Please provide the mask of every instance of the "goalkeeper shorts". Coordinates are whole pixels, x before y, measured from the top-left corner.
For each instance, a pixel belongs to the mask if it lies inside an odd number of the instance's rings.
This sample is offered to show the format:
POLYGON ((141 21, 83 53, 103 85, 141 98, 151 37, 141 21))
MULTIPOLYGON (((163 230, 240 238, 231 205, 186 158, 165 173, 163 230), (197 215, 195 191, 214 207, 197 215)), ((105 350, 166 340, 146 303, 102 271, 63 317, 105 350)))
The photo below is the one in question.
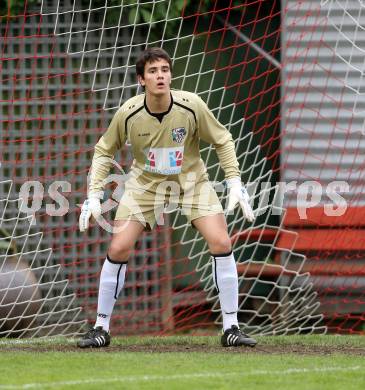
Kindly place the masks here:
POLYGON ((144 225, 147 230, 151 229, 157 224, 163 224, 163 214, 167 212, 172 212, 178 208, 190 223, 195 219, 206 216, 219 214, 223 213, 223 209, 218 197, 213 187, 205 174, 200 180, 189 188, 181 191, 178 184, 170 186, 171 182, 168 182, 165 187, 162 182, 157 184, 153 182, 143 185, 139 185, 136 180, 132 181, 126 183, 125 191, 121 199, 115 216, 115 220, 129 220, 138 221, 144 225))

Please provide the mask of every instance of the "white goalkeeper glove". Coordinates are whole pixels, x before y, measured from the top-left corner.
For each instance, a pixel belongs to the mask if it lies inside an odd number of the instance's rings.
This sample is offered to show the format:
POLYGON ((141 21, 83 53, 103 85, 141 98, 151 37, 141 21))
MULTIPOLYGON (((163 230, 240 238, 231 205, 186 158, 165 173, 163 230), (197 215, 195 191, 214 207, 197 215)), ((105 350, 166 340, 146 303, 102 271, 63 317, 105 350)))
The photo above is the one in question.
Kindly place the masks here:
POLYGON ((235 177, 226 180, 227 185, 228 189, 228 201, 227 212, 228 214, 233 211, 238 203, 240 204, 244 218, 251 222, 255 219, 254 214, 249 202, 250 202, 250 198, 244 185, 242 185, 240 177, 235 177))
POLYGON ((97 220, 101 215, 101 204, 99 196, 91 195, 90 196, 90 197, 84 201, 83 206, 82 204, 81 212, 79 220, 79 228, 81 232, 83 232, 88 229, 89 225, 90 217, 92 216, 97 220))

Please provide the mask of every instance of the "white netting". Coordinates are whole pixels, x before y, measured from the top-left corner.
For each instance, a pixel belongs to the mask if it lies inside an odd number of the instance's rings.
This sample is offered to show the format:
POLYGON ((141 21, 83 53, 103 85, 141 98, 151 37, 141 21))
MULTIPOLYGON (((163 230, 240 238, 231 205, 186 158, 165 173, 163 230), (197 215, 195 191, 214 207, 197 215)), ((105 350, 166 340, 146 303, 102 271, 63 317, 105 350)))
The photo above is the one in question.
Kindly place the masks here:
MULTIPOLYGON (((90 0, 88 8, 81 2, 58 2, 57 5, 50 2, 42 2, 41 12, 45 17, 49 16, 55 20, 54 34, 61 36, 66 36, 68 41, 67 48, 67 54, 79 56, 79 72, 92 74, 92 83, 91 87, 93 91, 104 92, 104 109, 115 109, 136 92, 138 85, 134 76, 135 72, 134 61, 138 52, 146 46, 147 42, 151 45, 160 45, 162 39, 164 44, 175 47, 173 57, 175 61, 184 60, 189 54, 177 56, 178 47, 184 39, 191 40, 192 35, 180 37, 179 33, 181 29, 182 17, 171 17, 171 13, 175 6, 169 1, 163 0, 139 2, 140 1, 112 2, 106 0, 104 4, 90 0), (171 28, 172 24, 177 31, 174 38, 164 38, 166 29, 171 28), (160 6, 166 11, 162 14, 157 11, 160 6), (159 30, 158 38, 153 32, 159 30), (106 67, 105 63, 106 56, 109 60, 106 67), (101 74, 103 82, 98 84, 101 74), (140 36, 143 29, 143 37, 140 36), (112 41, 109 36, 113 36, 112 41)), ((201 75, 197 71, 196 76, 201 75)))
MULTIPOLYGON (((270 166, 251 133, 245 128, 240 109, 230 97, 224 83, 218 79, 209 51, 199 35, 193 33, 183 26, 183 17, 171 16, 172 7, 170 0, 122 2, 118 5, 107 1, 104 6, 90 4, 87 8, 74 1, 71 8, 64 1, 50 7, 42 4, 42 14, 56 16, 55 34, 68 36, 68 54, 77 56, 80 60, 80 72, 90 72, 93 76, 92 89, 104 92, 104 109, 114 109, 137 91, 134 64, 136 54, 145 48, 147 44, 162 46, 171 53, 176 70, 174 81, 181 89, 186 88, 201 95, 210 106, 218 102, 213 110, 216 115, 236 137, 236 149, 242 168, 242 176, 249 184, 248 189, 254 199, 257 213, 265 217, 256 227, 247 226, 240 212, 229 218, 229 231, 232 237, 239 232, 246 234, 246 239, 237 243, 234 250, 238 263, 243 265, 256 264, 263 269, 256 275, 247 276, 248 268, 240 274, 241 295, 240 308, 247 327, 252 331, 263 333, 283 333, 305 331, 318 331, 322 317, 317 311, 319 306, 308 275, 300 272, 306 257, 295 254, 291 248, 282 250, 271 243, 250 240, 250 230, 271 228, 280 231, 280 225, 270 225, 269 218, 270 214, 282 215, 283 209, 274 206, 268 199, 278 188, 274 185, 270 166), (266 264, 281 256, 280 264, 272 264, 280 270, 274 280, 269 281, 261 276, 266 264), (266 247, 266 261, 254 260, 261 246, 266 247), (113 44, 106 45, 104 37, 112 32, 116 38, 113 44), (107 85, 97 85, 98 74, 107 75, 107 85), (110 58, 108 68, 100 59, 106 56, 110 58), (171 23, 174 30, 174 34, 165 34, 171 23), (295 257, 296 269, 288 266, 295 257), (260 294, 261 289, 267 290, 264 295, 260 294), (251 253, 245 258, 246 251, 251 253), (250 302, 255 301, 255 308, 250 302)), ((197 233, 191 235, 189 226, 176 215, 173 224, 174 229, 179 232, 181 244, 189 248, 189 258, 196 263, 196 271, 200 273, 208 301, 212 301, 214 311, 219 311, 217 296, 213 287, 207 247, 201 243, 202 239, 197 233)), ((222 173, 217 169, 218 164, 211 146, 202 150, 211 180, 219 182, 222 173)), ((236 29, 236 44, 242 37, 236 29)), ((221 201, 225 202, 225 193, 220 192, 221 201)))
MULTIPOLYGON (((87 83, 81 86, 94 92, 100 106, 108 115, 124 101, 138 92, 134 65, 137 55, 147 46, 161 46, 172 55, 174 66, 174 87, 198 93, 208 104, 217 118, 231 131, 234 137, 243 180, 247 183, 258 218, 254 225, 247 225, 240 212, 228 217, 229 232, 235 244, 234 251, 238 263, 240 290, 240 320, 248 331, 264 334, 280 334, 304 332, 325 332, 316 292, 309 274, 303 271, 306 258, 293 250, 296 234, 286 231, 282 224, 285 213, 282 204, 276 155, 280 136, 280 65, 278 61, 280 22, 268 32, 268 26, 280 17, 280 10, 269 4, 255 20, 258 3, 252 2, 246 7, 241 2, 233 3, 227 9, 203 2, 190 4, 193 9, 188 10, 186 2, 161 0, 151 1, 91 1, 87 4, 76 1, 42 1, 41 8, 42 23, 51 25, 56 41, 66 42, 64 53, 68 66, 89 77, 79 78, 87 83), (281 247, 278 238, 283 232, 293 236, 292 246, 281 247), (266 236, 267 230, 271 235, 269 240, 266 236)), ((196 287, 204 291, 202 305, 208 302, 216 313, 215 322, 221 324, 217 295, 213 288, 208 250, 201 237, 177 214, 171 218, 175 239, 194 267, 185 273, 190 276, 196 273, 200 276, 196 287)), ((217 191, 223 203, 227 199, 222 185, 223 177, 214 151, 210 146, 202 145, 202 156, 207 165, 211 180, 217 182, 217 191)), ((80 278, 73 282, 73 287, 82 289, 84 302, 95 298, 96 282, 80 278)), ((186 291, 176 288, 168 298, 177 302, 166 317, 169 322, 181 303, 188 303, 186 291)), ((82 161, 77 158, 71 171, 80 177, 92 160, 82 161)), ((99 268, 93 251, 84 257, 93 265, 93 278, 99 268)), ((157 259, 162 247, 148 247, 147 252, 155 255, 153 272, 156 272, 157 259)), ((82 247, 83 238, 72 236, 75 244, 73 249, 87 251, 88 247, 82 247)), ((81 267, 82 261, 77 257, 71 265, 81 274, 87 271, 81 267)), ((154 314, 168 305, 165 298, 156 307, 149 303, 145 307, 153 307, 154 314)), ((63 156, 84 150, 75 142, 70 151, 65 149, 63 156)), ((172 250, 175 264, 182 263, 183 256, 172 250)), ((141 306, 141 295, 130 298, 136 306, 141 306)), ((130 312, 130 329, 138 329, 130 312)), ((148 275, 152 268, 144 269, 145 279, 152 285, 148 275)), ((71 72, 65 66, 62 70, 65 80, 71 72)), ((157 288, 155 293, 159 299, 165 290, 157 288)), ((179 316, 175 314, 175 329, 179 329, 179 316)), ((196 306, 195 313, 186 312, 193 318, 201 306, 196 306)), ((170 275, 169 283, 177 279, 177 275, 170 275)), ((167 275, 158 275, 165 284, 167 275)), ((100 239, 97 234, 92 237, 93 243, 100 239)), ((62 158, 62 163, 69 164, 66 158, 62 158)), ((91 115, 85 108, 84 116, 91 115)))
POLYGON ((330 95, 333 102, 342 107, 342 111, 348 111, 340 114, 346 117, 350 117, 349 122, 352 122, 351 115, 358 116, 362 122, 362 126, 358 127, 355 123, 351 128, 351 132, 359 131, 363 134, 365 133, 364 118, 365 107, 363 98, 365 91, 364 67, 365 49, 363 38, 365 31, 365 8, 364 3, 360 0, 349 0, 343 1, 332 0, 321 2, 322 11, 326 16, 325 20, 326 34, 323 38, 329 50, 332 52, 336 59, 337 66, 333 66, 333 62, 329 59, 328 63, 321 63, 322 68, 327 74, 331 74, 332 82, 335 85, 339 85, 344 87, 340 94, 331 93, 330 95))
POLYGON ((20 211, 23 199, 14 197, 12 180, 0 181, 2 193, 7 193, 7 197, 0 200, 1 209, 0 224, 0 312, 1 316, 0 325, 0 337, 27 337, 59 335, 68 335, 78 333, 85 323, 81 314, 81 308, 75 305, 75 293, 70 291, 68 280, 63 276, 60 265, 56 263, 52 257, 52 249, 43 247, 42 243, 43 233, 34 231, 31 225, 33 216, 24 214, 20 211))
POLYGON ((365 22, 363 2, 355 1, 301 1, 287 0, 285 4, 283 24, 282 59, 283 66, 282 143, 281 155, 282 179, 287 183, 296 181, 296 189, 285 198, 284 206, 288 208, 306 207, 307 198, 303 197, 298 198, 300 186, 310 181, 314 184, 312 201, 316 196, 311 216, 304 220, 295 222, 301 238, 308 240, 301 250, 307 254, 306 266, 320 270, 317 276, 313 270, 312 279, 329 331, 345 332, 349 329, 361 332, 363 320, 364 262, 364 247, 356 243, 356 237, 363 233, 364 193, 364 160, 362 151, 365 145, 364 135, 364 122, 365 118, 363 92, 364 47, 363 36, 365 22), (335 183, 344 187, 338 191, 345 210, 336 217, 326 212, 326 207, 333 205, 331 186, 335 183), (336 270, 332 276, 328 270, 336 270))

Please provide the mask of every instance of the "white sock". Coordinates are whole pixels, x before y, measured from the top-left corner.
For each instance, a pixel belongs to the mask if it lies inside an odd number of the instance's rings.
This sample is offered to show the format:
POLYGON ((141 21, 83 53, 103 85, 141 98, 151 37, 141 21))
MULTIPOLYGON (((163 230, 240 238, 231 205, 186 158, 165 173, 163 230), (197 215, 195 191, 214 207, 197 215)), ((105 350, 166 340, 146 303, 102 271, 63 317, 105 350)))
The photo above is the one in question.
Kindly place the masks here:
POLYGON ((218 292, 222 314, 223 320, 223 329, 224 331, 234 325, 238 326, 237 312, 238 310, 238 278, 236 264, 233 252, 229 253, 231 254, 212 255, 213 279, 218 292))
POLYGON ((126 263, 120 263, 112 262, 108 256, 107 257, 104 262, 100 276, 97 311, 97 317, 95 327, 102 326, 104 330, 109 331, 111 315, 116 301, 124 284, 127 265, 126 263))

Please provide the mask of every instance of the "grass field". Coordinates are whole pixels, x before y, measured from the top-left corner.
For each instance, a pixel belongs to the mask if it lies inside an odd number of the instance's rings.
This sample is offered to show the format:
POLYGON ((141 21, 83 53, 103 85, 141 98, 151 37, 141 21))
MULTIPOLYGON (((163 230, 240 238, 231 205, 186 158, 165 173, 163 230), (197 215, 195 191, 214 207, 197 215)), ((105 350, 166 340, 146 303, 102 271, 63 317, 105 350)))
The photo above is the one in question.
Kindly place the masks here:
POLYGON ((0 341, 0 389, 161 389, 291 389, 295 390, 310 389, 365 389, 365 337, 357 336, 292 336, 260 337, 257 348, 221 348, 217 337, 145 337, 141 338, 129 337, 113 338, 111 347, 100 350, 80 350, 75 347, 75 340, 58 338, 46 340, 4 340, 0 341))

